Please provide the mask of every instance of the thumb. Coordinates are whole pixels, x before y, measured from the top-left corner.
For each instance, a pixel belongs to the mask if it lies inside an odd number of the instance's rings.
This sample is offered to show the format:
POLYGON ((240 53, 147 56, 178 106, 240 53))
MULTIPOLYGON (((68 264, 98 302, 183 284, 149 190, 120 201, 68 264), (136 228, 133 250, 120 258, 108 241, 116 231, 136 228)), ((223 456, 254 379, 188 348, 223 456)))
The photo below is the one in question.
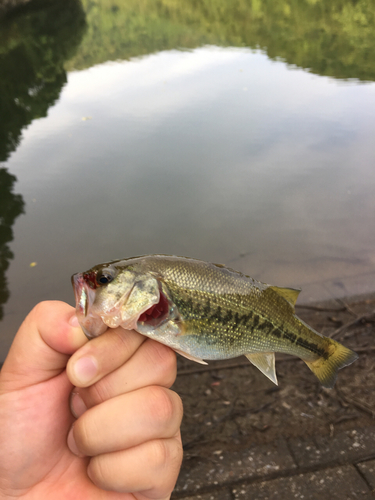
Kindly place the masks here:
POLYGON ((17 390, 49 380, 63 371, 71 354, 88 341, 78 324, 74 308, 63 302, 55 301, 47 301, 40 303, 31 311, 22 324, 14 339, 8 355, 0 372, 0 394, 6 392, 17 390))

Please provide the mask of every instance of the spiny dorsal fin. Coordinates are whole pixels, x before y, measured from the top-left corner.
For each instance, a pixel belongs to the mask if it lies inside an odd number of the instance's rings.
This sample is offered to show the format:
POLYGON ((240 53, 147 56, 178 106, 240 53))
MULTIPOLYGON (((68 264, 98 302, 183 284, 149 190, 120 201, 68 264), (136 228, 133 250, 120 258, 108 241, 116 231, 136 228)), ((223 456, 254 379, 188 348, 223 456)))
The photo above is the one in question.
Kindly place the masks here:
POLYGON ((275 353, 252 353, 246 355, 249 361, 255 366, 267 377, 274 383, 278 386, 278 383, 275 368, 275 353))
POLYGON ((299 294, 302 291, 299 289, 289 288, 274 286, 273 285, 269 287, 273 290, 286 300, 293 308, 293 310, 299 294))

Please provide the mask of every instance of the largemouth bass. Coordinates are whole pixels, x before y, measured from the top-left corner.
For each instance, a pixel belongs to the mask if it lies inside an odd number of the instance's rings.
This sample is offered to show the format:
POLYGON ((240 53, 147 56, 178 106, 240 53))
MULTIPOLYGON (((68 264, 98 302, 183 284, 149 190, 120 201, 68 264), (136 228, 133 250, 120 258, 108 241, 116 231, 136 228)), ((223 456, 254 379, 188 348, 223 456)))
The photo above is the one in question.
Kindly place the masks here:
POLYGON ((121 327, 134 330, 168 346, 187 358, 205 364, 205 360, 221 360, 244 355, 265 375, 277 385, 275 367, 275 352, 291 354, 300 357, 313 372, 324 387, 333 388, 338 370, 354 362, 358 357, 356 353, 337 342, 316 332, 295 315, 294 306, 300 290, 269 285, 219 264, 213 264, 189 258, 161 255, 150 255, 110 262, 98 265, 85 272, 72 275, 72 281, 75 292, 77 317, 86 337, 92 338, 102 334, 109 328, 121 327))

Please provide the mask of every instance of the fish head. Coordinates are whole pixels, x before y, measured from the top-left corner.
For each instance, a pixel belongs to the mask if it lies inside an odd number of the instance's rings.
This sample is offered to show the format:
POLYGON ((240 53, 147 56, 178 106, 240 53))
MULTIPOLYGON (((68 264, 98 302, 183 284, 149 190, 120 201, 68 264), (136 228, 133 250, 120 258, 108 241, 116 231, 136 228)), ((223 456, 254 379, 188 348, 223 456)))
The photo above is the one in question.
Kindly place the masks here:
POLYGON ((90 339, 98 336, 106 331, 108 327, 115 328, 122 323, 122 311, 133 288, 137 278, 137 273, 130 268, 120 268, 113 264, 104 264, 93 267, 89 270, 82 273, 77 273, 72 276, 72 283, 75 295, 76 303, 76 314, 81 327, 85 334, 90 339))

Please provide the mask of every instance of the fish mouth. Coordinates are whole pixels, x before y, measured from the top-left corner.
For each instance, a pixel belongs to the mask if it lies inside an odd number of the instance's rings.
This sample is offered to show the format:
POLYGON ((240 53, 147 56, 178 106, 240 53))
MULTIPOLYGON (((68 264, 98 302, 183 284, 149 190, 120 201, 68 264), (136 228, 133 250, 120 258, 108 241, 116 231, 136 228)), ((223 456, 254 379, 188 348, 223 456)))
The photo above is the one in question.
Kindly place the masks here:
POLYGON ((90 339, 99 335, 105 331, 107 327, 103 322, 101 318, 94 313, 90 312, 95 298, 95 291, 88 286, 82 273, 78 273, 73 275, 71 279, 75 296, 76 306, 76 314, 80 325, 86 337, 90 339))
POLYGON ((139 315, 137 322, 139 322, 142 326, 146 324, 151 327, 155 328, 166 322, 169 317, 170 304, 168 299, 163 292, 159 286, 159 301, 155 304, 139 315))
POLYGON ((75 296, 76 304, 76 310, 77 316, 86 317, 88 312, 89 304, 89 292, 88 287, 84 280, 82 273, 78 273, 73 275, 71 279, 75 296))

